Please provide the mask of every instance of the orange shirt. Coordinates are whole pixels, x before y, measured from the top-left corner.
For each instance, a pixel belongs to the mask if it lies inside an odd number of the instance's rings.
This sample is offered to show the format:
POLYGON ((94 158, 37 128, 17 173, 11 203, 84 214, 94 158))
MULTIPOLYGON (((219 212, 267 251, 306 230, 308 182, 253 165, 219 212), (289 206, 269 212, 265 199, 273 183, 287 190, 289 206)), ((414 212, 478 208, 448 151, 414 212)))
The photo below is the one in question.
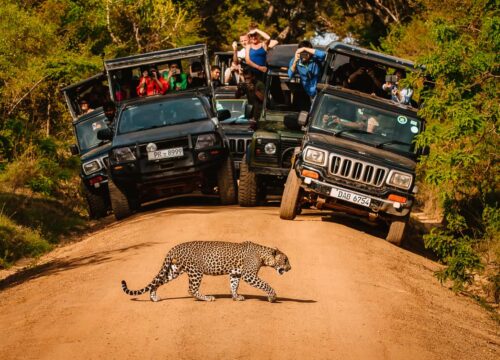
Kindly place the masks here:
POLYGON ((168 82, 160 76, 158 79, 162 86, 160 87, 158 83, 152 78, 148 76, 149 77, 141 77, 139 84, 136 89, 138 96, 149 96, 157 94, 165 94, 168 90, 170 86, 168 82))

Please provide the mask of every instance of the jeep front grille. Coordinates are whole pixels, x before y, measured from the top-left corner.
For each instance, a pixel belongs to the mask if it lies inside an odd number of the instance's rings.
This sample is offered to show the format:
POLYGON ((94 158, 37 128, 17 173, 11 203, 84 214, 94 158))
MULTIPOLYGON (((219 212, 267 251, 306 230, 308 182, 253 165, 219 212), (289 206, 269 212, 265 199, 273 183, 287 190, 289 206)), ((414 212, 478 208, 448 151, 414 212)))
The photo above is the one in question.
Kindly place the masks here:
POLYGON ((382 186, 386 177, 388 172, 387 168, 385 168, 358 160, 335 154, 331 154, 329 164, 329 173, 335 176, 338 176, 350 180, 378 187, 382 186))
POLYGON ((242 138, 231 138, 229 139, 230 151, 231 153, 242 154, 244 154, 247 148, 251 141, 251 138, 246 138, 248 139, 242 138))

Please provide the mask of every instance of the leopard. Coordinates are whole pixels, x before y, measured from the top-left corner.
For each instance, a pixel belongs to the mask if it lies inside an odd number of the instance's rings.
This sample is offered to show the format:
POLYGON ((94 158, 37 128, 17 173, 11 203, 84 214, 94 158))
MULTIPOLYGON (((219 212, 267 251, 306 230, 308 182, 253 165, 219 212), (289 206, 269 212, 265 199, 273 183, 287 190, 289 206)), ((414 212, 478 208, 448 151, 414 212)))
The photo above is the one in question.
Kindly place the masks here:
POLYGON ((215 301, 215 297, 203 295, 199 290, 203 276, 208 275, 216 276, 229 275, 232 299, 236 301, 242 301, 246 298, 237 292, 241 279, 250 285, 265 292, 269 302, 275 302, 277 298, 275 290, 257 275, 262 266, 273 267, 280 276, 292 269, 287 256, 276 248, 268 247, 249 241, 239 243, 218 241, 192 241, 178 244, 171 249, 165 257, 160 271, 148 285, 139 290, 130 290, 125 280, 121 281, 122 289, 127 295, 136 296, 141 295, 149 291, 151 301, 156 302, 160 300, 156 290, 161 286, 173 280, 183 273, 187 273, 189 282, 188 293, 196 299, 203 301, 215 301))

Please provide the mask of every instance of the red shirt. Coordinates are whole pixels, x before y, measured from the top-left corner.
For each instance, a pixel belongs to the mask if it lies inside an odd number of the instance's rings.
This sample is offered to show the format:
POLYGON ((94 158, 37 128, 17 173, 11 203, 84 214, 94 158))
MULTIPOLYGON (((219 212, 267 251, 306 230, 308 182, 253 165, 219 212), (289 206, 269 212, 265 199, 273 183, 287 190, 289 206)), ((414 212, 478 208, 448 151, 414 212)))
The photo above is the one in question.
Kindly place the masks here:
POLYGON ((158 83, 153 78, 149 77, 141 77, 139 84, 136 89, 138 96, 149 96, 157 94, 165 94, 168 90, 170 85, 163 77, 159 77, 158 80, 162 86, 161 88, 158 83), (145 88, 143 87, 145 83, 145 88))

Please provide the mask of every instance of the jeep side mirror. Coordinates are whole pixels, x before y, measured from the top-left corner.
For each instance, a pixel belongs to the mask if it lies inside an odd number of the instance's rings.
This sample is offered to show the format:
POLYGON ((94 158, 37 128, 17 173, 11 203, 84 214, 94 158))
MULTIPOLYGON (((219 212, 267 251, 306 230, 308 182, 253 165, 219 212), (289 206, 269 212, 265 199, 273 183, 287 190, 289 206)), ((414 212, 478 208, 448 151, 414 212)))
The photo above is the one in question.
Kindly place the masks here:
POLYGON ((298 123, 301 127, 306 126, 309 113, 305 111, 301 111, 298 116, 298 123))
POLYGON ((245 112, 244 114, 246 119, 251 119, 252 117, 253 109, 253 105, 247 104, 245 106, 245 112))
POLYGON ((72 155, 77 155, 79 154, 79 150, 77 145, 75 144, 73 144, 69 146, 70 151, 72 155))
POLYGON ((99 130, 97 133, 97 138, 100 140, 112 140, 113 136, 113 134, 112 130, 108 128, 106 128, 99 130))
POLYGON ((227 119, 231 118, 231 114, 229 110, 227 109, 223 109, 221 110, 217 110, 217 117, 219 121, 223 121, 227 119))

